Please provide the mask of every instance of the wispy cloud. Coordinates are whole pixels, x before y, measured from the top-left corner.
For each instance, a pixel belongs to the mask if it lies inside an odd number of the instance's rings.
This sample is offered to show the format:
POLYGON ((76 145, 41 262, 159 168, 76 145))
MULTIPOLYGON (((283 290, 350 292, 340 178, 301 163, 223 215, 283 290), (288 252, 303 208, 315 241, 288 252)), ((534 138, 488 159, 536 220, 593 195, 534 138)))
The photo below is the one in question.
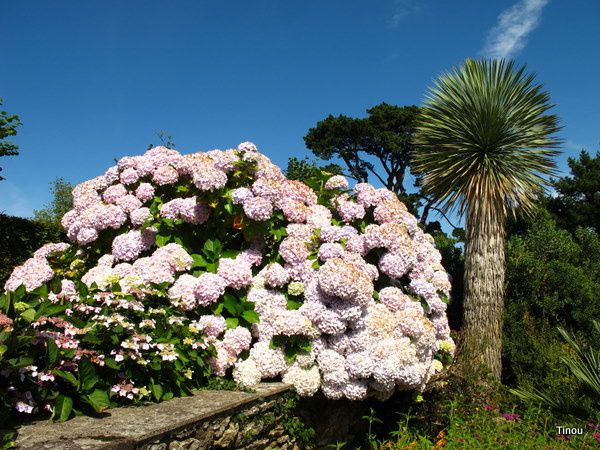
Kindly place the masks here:
POLYGON ((421 6, 416 0, 393 0, 393 10, 392 15, 390 19, 390 24, 394 27, 399 26, 402 21, 408 16, 412 14, 416 13, 420 10, 421 6))
POLYGON ((486 44, 482 52, 486 55, 495 58, 509 58, 513 56, 523 49, 527 42, 528 35, 538 26, 543 9, 550 0, 522 0, 511 7, 503 11, 498 17, 497 23, 490 31, 488 35, 486 44))

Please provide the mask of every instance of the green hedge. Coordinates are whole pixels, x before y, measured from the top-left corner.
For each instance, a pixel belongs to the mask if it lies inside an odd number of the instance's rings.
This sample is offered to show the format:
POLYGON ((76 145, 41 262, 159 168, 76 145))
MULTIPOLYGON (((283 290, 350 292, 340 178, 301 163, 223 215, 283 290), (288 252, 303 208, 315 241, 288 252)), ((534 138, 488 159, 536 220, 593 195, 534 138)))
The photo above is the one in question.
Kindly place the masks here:
POLYGON ((66 238, 60 228, 43 224, 29 219, 18 217, 10 216, 0 213, 0 288, 4 283, 11 273, 15 266, 19 265, 31 256, 35 250, 45 243, 50 242, 57 242, 64 241, 66 238))

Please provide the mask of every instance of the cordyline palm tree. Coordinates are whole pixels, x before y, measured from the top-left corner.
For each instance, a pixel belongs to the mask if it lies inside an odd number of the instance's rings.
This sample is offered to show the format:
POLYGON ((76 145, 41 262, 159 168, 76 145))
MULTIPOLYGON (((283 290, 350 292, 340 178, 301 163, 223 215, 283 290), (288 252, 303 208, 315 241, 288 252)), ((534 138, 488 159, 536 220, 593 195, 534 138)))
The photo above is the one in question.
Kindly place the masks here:
POLYGON ((558 152, 555 148, 560 142, 552 135, 560 129, 557 116, 547 113, 552 106, 549 95, 533 76, 525 73, 525 67, 515 67, 514 63, 501 60, 469 60, 461 66, 441 75, 429 90, 416 126, 414 168, 423 175, 422 188, 445 212, 456 210, 460 216, 466 214, 465 273, 462 334, 457 357, 458 366, 464 369, 487 370, 496 380, 500 380, 504 294, 505 256, 504 251, 505 223, 509 215, 519 210, 526 214, 532 212, 538 194, 555 170, 553 158, 558 152))

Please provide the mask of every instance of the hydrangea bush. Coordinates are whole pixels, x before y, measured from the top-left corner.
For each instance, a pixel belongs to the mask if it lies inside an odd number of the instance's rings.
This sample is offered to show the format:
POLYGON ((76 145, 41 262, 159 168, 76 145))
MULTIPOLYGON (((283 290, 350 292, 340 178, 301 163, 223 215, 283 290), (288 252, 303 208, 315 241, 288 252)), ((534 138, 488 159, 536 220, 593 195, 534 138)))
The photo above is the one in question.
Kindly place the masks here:
POLYGON ((100 411, 114 403, 167 399, 201 386, 209 375, 228 376, 250 388, 262 380, 280 379, 293 385, 301 396, 310 396, 321 390, 327 398, 360 400, 372 395, 385 400, 397 389, 421 391, 430 377, 450 362, 454 349, 445 312, 451 284, 432 241, 394 193, 361 182, 352 189, 342 175, 304 183, 290 180, 249 142, 244 142, 235 149, 183 155, 165 147, 153 147, 142 156, 124 157, 103 175, 78 185, 73 192, 74 207, 61 221, 71 242, 45 245, 11 275, 0 298, 0 387, 5 407, 25 413, 48 410, 58 419, 68 418, 72 409, 100 411))

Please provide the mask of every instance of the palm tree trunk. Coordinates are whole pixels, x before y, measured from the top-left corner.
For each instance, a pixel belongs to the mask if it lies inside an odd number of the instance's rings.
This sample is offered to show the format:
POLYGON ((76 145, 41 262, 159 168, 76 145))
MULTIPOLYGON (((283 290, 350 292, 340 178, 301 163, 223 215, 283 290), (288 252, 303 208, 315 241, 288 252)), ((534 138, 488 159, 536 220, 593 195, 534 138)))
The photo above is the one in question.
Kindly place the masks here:
POLYGON ((503 324, 505 267, 504 239, 505 235, 504 216, 500 211, 488 212, 488 217, 482 217, 470 205, 467 212, 465 251, 464 295, 462 336, 457 359, 458 367, 478 376, 488 371, 494 380, 499 381, 501 374, 502 330, 503 324))

